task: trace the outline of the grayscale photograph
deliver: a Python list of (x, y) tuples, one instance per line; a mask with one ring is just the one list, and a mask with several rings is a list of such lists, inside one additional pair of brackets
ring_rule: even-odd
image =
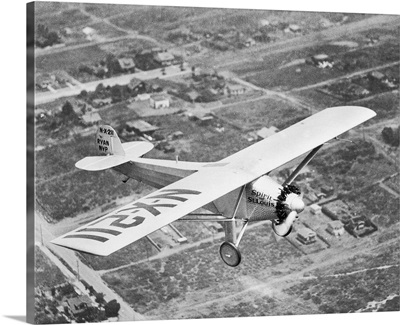
[(28, 113), (28, 155), (32, 164), (30, 200), (32, 214), (28, 221), (28, 302), (27, 321), (35, 324), (131, 321), (387, 312), (400, 311), (399, 253), (400, 231), (399, 121), (400, 15), (200, 7), (66, 2), (35, 2), (27, 4), (28, 62), (30, 57), (32, 108)]

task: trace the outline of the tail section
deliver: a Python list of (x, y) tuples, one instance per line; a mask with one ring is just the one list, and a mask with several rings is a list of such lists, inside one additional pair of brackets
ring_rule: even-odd
[(75, 164), (77, 168), (90, 171), (95, 171), (108, 169), (120, 165), (129, 161), (134, 158), (140, 157), (149, 151), (154, 147), (152, 143), (145, 141), (140, 141), (124, 143), (122, 144), (115, 130), (111, 126), (103, 125), (98, 128), (96, 135), (96, 148), (104, 155), (100, 156), (95, 156), (83, 158)]
[(108, 155), (119, 155), (124, 156), (125, 152), (123, 148), (119, 138), (115, 130), (111, 126), (103, 125), (98, 128), (96, 135), (96, 143), (99, 151)]

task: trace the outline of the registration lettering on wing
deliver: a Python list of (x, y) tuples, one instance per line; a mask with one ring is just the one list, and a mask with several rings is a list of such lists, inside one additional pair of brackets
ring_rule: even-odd
[(72, 233), (66, 235), (61, 238), (75, 238), (86, 239), (104, 243), (110, 239), (122, 234), (125, 229), (133, 228), (140, 225), (148, 218), (152, 216), (157, 217), (163, 212), (173, 208), (181, 203), (186, 201), (192, 196), (201, 194), (201, 192), (195, 190), (181, 189), (161, 189), (152, 195), (118, 209), (112, 213), (101, 218), (91, 223), (84, 228), (79, 229)]

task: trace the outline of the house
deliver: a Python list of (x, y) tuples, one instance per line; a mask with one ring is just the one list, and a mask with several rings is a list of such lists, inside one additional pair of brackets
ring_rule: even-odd
[(152, 84), (150, 87), (150, 91), (153, 92), (162, 92), (163, 90), (163, 88), (157, 84)]
[(334, 194), (334, 187), (330, 186), (322, 186), (321, 188), (321, 192), (327, 196), (330, 196)]
[(171, 53), (167, 52), (158, 52), (154, 54), (154, 60), (158, 63), (163, 66), (168, 66), (172, 64), (174, 60), (174, 56)]
[(334, 25), (334, 23), (332, 23), (329, 19), (325, 18), (321, 18), (319, 22), (319, 25), (320, 23), (321, 27), (326, 28), (330, 27)]
[(295, 24), (290, 24), (288, 27), (289, 31), (293, 32), (294, 33), (300, 33), (301, 31), (301, 27), (299, 25)]
[(151, 53), (160, 53), (164, 51), (159, 47), (154, 47), (151, 49)]
[(144, 93), (143, 94), (139, 94), (135, 97), (135, 101), (142, 101), (149, 100), (150, 98), (150, 94)]
[(313, 191), (309, 191), (305, 196), (306, 199), (311, 202), (316, 202), (320, 199), (319, 198)]
[(237, 96), (245, 93), (246, 89), (244, 86), (240, 85), (228, 85), (226, 88), (226, 93), (230, 96)]
[(244, 43), (245, 46), (248, 47), (254, 46), (256, 43), (256, 42), (253, 38), (249, 38), (245, 40)]
[(350, 226), (356, 231), (359, 231), (364, 229), (366, 225), (366, 220), (364, 216), (351, 216), (350, 222)]
[(53, 80), (49, 77), (38, 76), (36, 79), (36, 84), (38, 88), (42, 89), (46, 89), (53, 84)]
[(323, 68), (329, 67), (332, 68), (334, 62), (327, 54), (321, 53), (322, 54), (318, 54), (311, 57), (311, 63), (318, 67)]
[(316, 242), (316, 233), (310, 229), (308, 228), (300, 228), (297, 232), (297, 240), (298, 240), (302, 243), (308, 245)]
[(89, 40), (92, 40), (93, 36), (96, 34), (96, 30), (90, 27), (86, 27), (82, 29), (82, 32), (87, 36), (85, 37)]
[(211, 123), (214, 119), (214, 117), (210, 115), (206, 115), (208, 116), (204, 116), (200, 118), (199, 119), (200, 125), (207, 125), (211, 124)]
[(371, 92), (370, 91), (359, 85), (355, 84), (351, 84), (349, 88), (350, 93), (352, 93), (357, 96), (362, 97), (367, 95)]
[(152, 95), (150, 98), (150, 106), (155, 109), (166, 108), (170, 107), (170, 98), (165, 95)]
[(327, 231), (331, 234), (337, 237), (342, 235), (344, 234), (344, 230), (343, 223), (339, 220), (335, 220), (328, 223)]
[(108, 71), (108, 68), (106, 66), (102, 66), (100, 65), (98, 66), (93, 66), (89, 68), (91, 71), (91, 73), (101, 78), (105, 77)]
[(88, 307), (92, 307), (93, 305), (92, 300), (86, 295), (82, 295), (80, 296), (66, 299), (65, 302), (65, 306), (69, 309), (71, 313), (75, 316), (85, 311)]
[(200, 95), (197, 91), (193, 90), (191, 91), (186, 94), (191, 102), (193, 103), (199, 99)]
[(262, 27), (271, 25), (270, 24), (270, 22), (269, 21), (265, 19), (261, 19), (259, 22), (259, 26)]
[(321, 214), (322, 213), (322, 209), (321, 206), (320, 206), (317, 204), (313, 204), (311, 205), (310, 206), (310, 210), (312, 214), (317, 215)]
[(87, 113), (81, 117), (84, 124), (87, 125), (91, 125), (96, 123), (102, 120), (102, 119), (98, 113), (96, 112), (90, 112), (92, 113)]
[(94, 107), (100, 107), (108, 105), (112, 103), (112, 98), (107, 98), (101, 99), (97, 98), (99, 99), (94, 99), (92, 102)]
[(185, 237), (180, 237), (182, 238), (178, 238), (177, 241), (179, 244), (183, 244), (188, 242), (187, 238)]
[(370, 73), (369, 74), (370, 79), (377, 81), (382, 81), (387, 78), (386, 77), (385, 74), (382, 73), (378, 71), (374, 71)]
[(149, 135), (153, 133), (155, 131), (159, 129), (159, 128), (148, 123), (142, 120), (134, 120), (136, 121), (127, 122), (126, 124), (126, 128), (128, 132), (134, 132), (139, 135)]
[(257, 134), (257, 138), (258, 140), (262, 140), (265, 139), (278, 132), (278, 130), (275, 126), (271, 126), (270, 128), (265, 127), (259, 130), (256, 134)]
[(127, 86), (130, 91), (134, 93), (141, 93), (146, 91), (146, 85), (143, 81), (139, 79), (133, 78), (133, 80), (132, 78)]
[(131, 58), (121, 58), (117, 60), (120, 70), (124, 72), (135, 72), (135, 64), (133, 59)]
[(178, 131), (174, 132), (171, 136), (172, 140), (178, 139), (183, 137), (183, 133), (181, 131)]

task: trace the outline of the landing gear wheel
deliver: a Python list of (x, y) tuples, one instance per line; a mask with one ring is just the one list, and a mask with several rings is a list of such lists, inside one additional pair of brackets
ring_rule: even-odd
[(223, 242), (220, 247), (220, 255), (222, 259), (228, 266), (235, 267), (239, 265), (241, 261), (241, 254), (237, 247), (232, 243), (230, 242)]

